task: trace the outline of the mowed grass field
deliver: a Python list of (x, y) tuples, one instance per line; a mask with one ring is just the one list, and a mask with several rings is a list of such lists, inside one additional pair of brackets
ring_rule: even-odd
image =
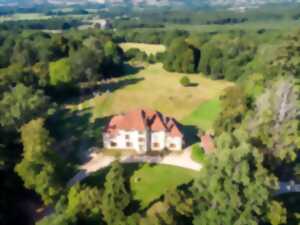
[(181, 122), (186, 125), (193, 125), (201, 128), (207, 130), (213, 127), (213, 122), (214, 122), (218, 116), (221, 110), (220, 101), (218, 98), (214, 98), (216, 99), (209, 100), (200, 104), (191, 114), (185, 117)]
[(163, 52), (167, 49), (166, 48), (164, 45), (151, 44), (137, 43), (128, 42), (126, 43), (121, 43), (120, 46), (124, 51), (126, 51), (130, 49), (135, 48), (140, 49), (142, 51), (146, 52), (147, 55), (154, 54), (154, 55), (158, 53)]
[(196, 125), (206, 129), (209, 128), (219, 111), (218, 101), (216, 100), (226, 87), (233, 86), (233, 83), (225, 81), (217, 81), (211, 80), (199, 74), (189, 75), (190, 81), (196, 85), (189, 87), (183, 87), (179, 81), (186, 74), (166, 72), (163, 68), (161, 63), (147, 66), (136, 74), (117, 79), (111, 84), (106, 84), (102, 86), (100, 95), (82, 102), (80, 108), (90, 110), (92, 115), (92, 121), (99, 118), (106, 117), (138, 108), (149, 108), (157, 110), (166, 115), (174, 117), (179, 121), (183, 121), (186, 125)]

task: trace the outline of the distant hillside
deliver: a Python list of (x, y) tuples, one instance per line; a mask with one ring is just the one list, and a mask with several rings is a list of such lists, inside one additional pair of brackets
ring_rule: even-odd
[(300, 3), (300, 0), (0, 0), (0, 5), (5, 6), (11, 6), (15, 5), (20, 6), (26, 5), (45, 4), (45, 3), (59, 5), (64, 5), (81, 4), (92, 3), (112, 5), (125, 5), (144, 6), (151, 5), (162, 6), (166, 5), (181, 6), (196, 6), (200, 7), (202, 6), (219, 7), (243, 9), (244, 8), (256, 8), (266, 4), (271, 4), (294, 3)]

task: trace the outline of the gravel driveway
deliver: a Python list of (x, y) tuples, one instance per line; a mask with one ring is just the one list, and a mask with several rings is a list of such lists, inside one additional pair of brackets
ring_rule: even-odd
[[(198, 171), (202, 168), (202, 165), (196, 162), (191, 159), (191, 149), (187, 148), (181, 153), (171, 153), (165, 156), (157, 156), (141, 155), (121, 156), (119, 159), (120, 162), (125, 163), (153, 163), (171, 165), (185, 168)], [(117, 159), (116, 157), (103, 154), (102, 152), (98, 153), (91, 153), (90, 156), (91, 159), (80, 167), (81, 171), (78, 173), (68, 182), (67, 186), (69, 187), (89, 176), (92, 173), (102, 169), (110, 165), (113, 161)]]

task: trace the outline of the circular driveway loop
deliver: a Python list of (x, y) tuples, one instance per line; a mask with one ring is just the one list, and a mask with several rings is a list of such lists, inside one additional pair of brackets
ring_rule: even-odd
[[(196, 162), (191, 159), (191, 148), (187, 148), (181, 153), (171, 153), (165, 156), (153, 156), (145, 155), (125, 156), (121, 156), (118, 160), (122, 163), (152, 163), (170, 165), (181, 167), (188, 169), (199, 171), (202, 167), (202, 165)], [(90, 156), (91, 159), (80, 167), (81, 171), (74, 176), (68, 183), (67, 186), (69, 187), (89, 176), (92, 173), (102, 169), (108, 166), (118, 158), (106, 155), (101, 152), (99, 153), (91, 153)]]

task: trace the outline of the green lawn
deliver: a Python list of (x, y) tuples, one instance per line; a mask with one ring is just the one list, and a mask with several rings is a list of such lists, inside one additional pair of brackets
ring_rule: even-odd
[[(177, 187), (179, 185), (187, 183), (191, 181), (197, 174), (197, 172), (190, 170), (178, 167), (166, 165), (131, 164), (123, 164), (125, 171), (125, 175), (129, 177), (130, 183), (130, 187), (132, 191), (134, 200), (139, 201), (141, 209), (147, 207), (150, 203), (159, 198), (169, 189)], [(96, 185), (102, 187), (106, 175), (109, 169), (104, 169), (93, 174), (83, 182), (92, 186)]]
[(196, 126), (205, 130), (212, 128), (214, 122), (218, 116), (220, 112), (221, 108), (220, 106), (220, 102), (218, 98), (210, 100), (200, 104), (193, 112), (182, 120), (182, 123), (186, 125), (192, 125)]
[(135, 171), (133, 175), (130, 179), (131, 188), (134, 194), (134, 198), (140, 201), (142, 208), (146, 207), (154, 200), (158, 198), (169, 190), (169, 189), (177, 187), (179, 185), (190, 182), (197, 174), (197, 172), (190, 170), (178, 167), (166, 165), (152, 165), (144, 164), (139, 170)]
[[(159, 111), (166, 115), (174, 117), (180, 121), (190, 117), (191, 113), (198, 109), (203, 103), (216, 98), (222, 93), (225, 88), (234, 84), (230, 82), (211, 80), (200, 74), (194, 74), (188, 75), (192, 83), (198, 84), (192, 87), (183, 87), (179, 82), (182, 77), (186, 75), (182, 73), (174, 73), (168, 72), (163, 69), (162, 64), (154, 64), (140, 70), (134, 75), (129, 75), (125, 77), (113, 79), (110, 84), (103, 84), (100, 88), (103, 94), (93, 98), (88, 99), (82, 104), (83, 108), (88, 107), (92, 115), (92, 119), (96, 119), (116, 114), (138, 108), (151, 108)], [(207, 128), (211, 123), (211, 120), (217, 114), (219, 109), (217, 104), (213, 104), (208, 110), (217, 110), (217, 112), (211, 112), (212, 114), (205, 112), (200, 115), (205, 117), (195, 120), (187, 120), (188, 123), (191, 122), (195, 125), (202, 125)], [(72, 108), (78, 108), (78, 105), (68, 105)], [(208, 118), (210, 121), (206, 121)]]

